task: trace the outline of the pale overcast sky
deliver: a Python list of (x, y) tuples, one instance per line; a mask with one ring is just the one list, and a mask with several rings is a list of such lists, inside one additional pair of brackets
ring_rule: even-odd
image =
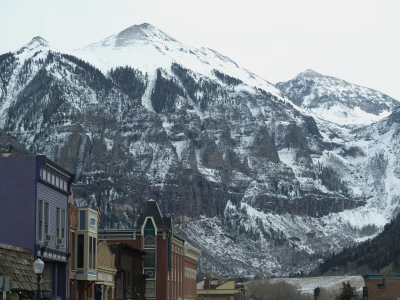
[(317, 0), (249, 0), (245, 1), (209, 0), (198, 1), (188, 0), (12, 0), (0, 0), (0, 53), (14, 51), (38, 35), (46, 39), (53, 46), (63, 50), (79, 48), (107, 37), (135, 24), (150, 23), (185, 44), (198, 47), (203, 46), (211, 48), (231, 58), (241, 66), (259, 75), (273, 83), (288, 80), (303, 71), (310, 68), (322, 74), (333, 76), (358, 84), (376, 89), (400, 100), (400, 0), (337, 0), (333, 1)]

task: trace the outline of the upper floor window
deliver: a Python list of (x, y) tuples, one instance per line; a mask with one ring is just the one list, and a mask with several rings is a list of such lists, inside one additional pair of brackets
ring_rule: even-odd
[(149, 236), (151, 235), (147, 236), (144, 239), (144, 245), (147, 246), (155, 246), (155, 237), (153, 236)]
[(72, 253), (70, 261), (71, 265), (71, 269), (74, 270), (75, 270), (75, 266), (76, 254), (75, 246), (76, 242), (75, 237), (75, 231), (71, 231), (71, 251)]
[(61, 230), (61, 209), (58, 207), (57, 206), (56, 213), (56, 237), (58, 238), (62, 237), (60, 236)]
[(38, 240), (41, 241), (43, 240), (43, 200), (39, 200), (39, 210), (38, 215), (39, 213), (38, 222)]
[(156, 239), (155, 238), (155, 227), (151, 219), (149, 218), (146, 223), (144, 227), (144, 246), (155, 246)]
[(47, 201), (44, 205), (44, 232), (45, 234), (49, 234), (49, 204)]
[(89, 237), (89, 268), (96, 268), (96, 252), (97, 242), (95, 237)]
[(42, 168), (40, 174), (41, 179), (64, 191), (68, 191), (68, 184), (66, 179), (61, 176), (57, 173), (44, 168)]
[(77, 241), (77, 268), (83, 268), (84, 266), (84, 235), (82, 234), (78, 234)]
[(61, 237), (64, 238), (65, 238), (66, 230), (66, 211), (67, 210), (63, 209), (61, 211)]
[(155, 267), (155, 250), (146, 250), (146, 254), (147, 253), (144, 257), (143, 264), (144, 267)]
[(66, 219), (66, 213), (65, 209), (60, 209), (62, 208), (57, 207), (56, 212), (56, 237), (59, 238), (65, 238), (65, 233), (66, 223), (65, 225)]
[(86, 211), (82, 210), (80, 211), (79, 212), (79, 229), (82, 230), (86, 230)]

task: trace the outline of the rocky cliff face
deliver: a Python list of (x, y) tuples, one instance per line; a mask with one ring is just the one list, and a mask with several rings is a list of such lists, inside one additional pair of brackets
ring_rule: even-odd
[[(294, 270), (305, 270), (326, 251), (334, 251), (356, 239), (361, 239), (377, 232), (374, 228), (367, 232), (365, 226), (381, 226), (391, 214), (389, 210), (355, 226), (351, 218), (357, 219), (372, 208), (380, 209), (379, 200), (382, 196), (396, 208), (398, 188), (387, 186), (388, 173), (396, 159), (386, 153), (397, 152), (391, 145), (379, 152), (375, 146), (389, 138), (397, 123), (395, 114), (373, 129), (343, 127), (303, 114), (266, 81), (243, 69), (227, 58), (209, 49), (195, 49), (183, 45), (148, 24), (142, 24), (74, 53), (96, 64), (100, 69), (73, 55), (57, 52), (46, 42), (37, 37), (17, 52), (0, 56), (0, 126), (23, 143), (34, 153), (44, 153), (77, 176), (73, 194), (78, 204), (94, 205), (100, 197), (102, 208), (101, 227), (132, 227), (144, 201), (151, 198), (156, 199), (165, 213), (172, 216), (184, 235), (204, 252), (202, 268), (234, 273), (257, 272), (249, 255), (261, 246), (269, 253), (253, 255), (262, 272), (286, 275)], [(222, 241), (210, 253), (209, 238)], [(289, 252), (294, 255), (292, 260), (283, 259)], [(327, 235), (334, 243), (323, 242)], [(126, 64), (120, 62), (128, 52)]]
[(2, 129), (0, 129), (0, 155), (5, 154), (3, 155), (11, 154), (15, 156), (24, 155), (30, 155), (30, 153), (26, 148), (25, 146), (21, 144), (12, 136)]

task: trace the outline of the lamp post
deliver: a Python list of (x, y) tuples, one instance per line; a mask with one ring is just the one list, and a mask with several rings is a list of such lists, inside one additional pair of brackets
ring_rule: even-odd
[(35, 274), (37, 275), (37, 295), (36, 300), (40, 300), (40, 282), (41, 276), (43, 272), (44, 268), (44, 262), (39, 258), (38, 258), (34, 261), (33, 265)]

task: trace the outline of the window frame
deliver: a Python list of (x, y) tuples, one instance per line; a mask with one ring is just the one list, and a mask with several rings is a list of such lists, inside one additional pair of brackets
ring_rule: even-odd
[(43, 215), (44, 201), (40, 199), (39, 198), (38, 213), (38, 239), (39, 241), (43, 241)]
[(56, 238), (60, 238), (61, 236), (61, 209), (60, 207), (56, 207)]
[(66, 238), (66, 211), (65, 209), (61, 209), (61, 238), (65, 239), (64, 240), (65, 242)]
[[(156, 298), (156, 280), (154, 279), (148, 279), (146, 280), (145, 297), (148, 298)], [(151, 283), (155, 286), (151, 287), (150, 288), (149, 282), (153, 282)], [(152, 291), (151, 295), (150, 293), (149, 295), (149, 291)]]
[(49, 202), (44, 202), (44, 234), (47, 235), (49, 234), (50, 216), (50, 206)]

